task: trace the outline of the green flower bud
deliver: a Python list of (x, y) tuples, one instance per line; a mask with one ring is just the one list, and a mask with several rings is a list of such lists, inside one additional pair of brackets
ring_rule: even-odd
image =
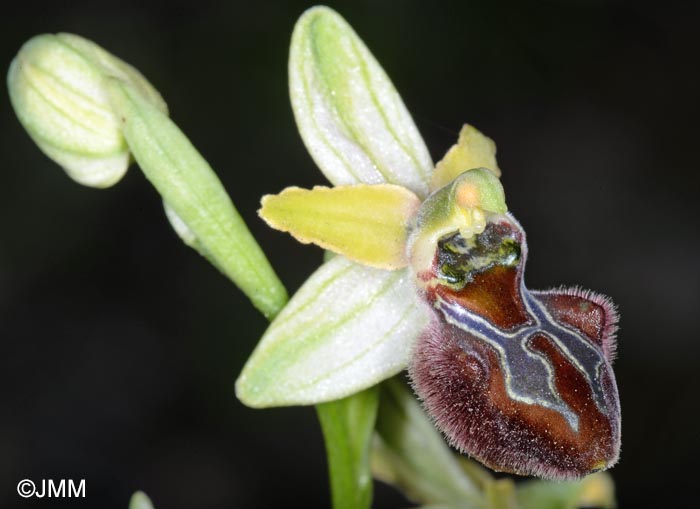
[(135, 492), (130, 500), (129, 509), (153, 509), (153, 505), (149, 497), (145, 493), (141, 491)]
[(75, 35), (62, 33), (38, 35), (25, 43), (11, 64), (8, 75), (8, 88), (12, 104), (21, 123), (43, 152), (62, 167), (73, 180), (88, 186), (101, 188), (112, 186), (126, 173), (130, 158), (128, 147), (121, 131), (121, 123), (111, 106), (105, 83), (108, 78), (116, 79), (129, 83), (162, 111), (167, 113), (167, 107), (160, 95), (137, 70), (90, 41)]

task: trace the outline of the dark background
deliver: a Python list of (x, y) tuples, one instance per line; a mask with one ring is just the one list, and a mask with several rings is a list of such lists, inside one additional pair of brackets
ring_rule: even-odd
[[(496, 140), (509, 206), (529, 234), (530, 256), (527, 278), (530, 288), (577, 284), (611, 295), (621, 310), (619, 358), (615, 365), (623, 409), (623, 449), (620, 463), (613, 469), (622, 508), (677, 507), (697, 500), (698, 402), (700, 287), (698, 213), (698, 7), (692, 3), (659, 2), (654, 5), (599, 1), (465, 2), (333, 2), (374, 52), (396, 84), (437, 161), (453, 142), (462, 123), (468, 121)], [(143, 488), (160, 508), (327, 507), (328, 492), (322, 441), (312, 408), (250, 410), (234, 399), (233, 382), (266, 325), (237, 289), (176, 238), (165, 220), (158, 197), (135, 166), (116, 187), (101, 191), (78, 186), (36, 149), (15, 118), (5, 90), (0, 109), (0, 507), (126, 507), (131, 492)], [(176, 2), (16, 2), (0, 12), (0, 65), (6, 67), (23, 42), (39, 32), (71, 31), (88, 37), (139, 68), (164, 95), (174, 119), (213, 166), (291, 292), (320, 262), (320, 251), (266, 228), (255, 214), (260, 196), (293, 185), (308, 186), (325, 183), (296, 134), (286, 88), (287, 50), (293, 23), (310, 2)], [(14, 490), (22, 478), (86, 478), (86, 500), (22, 500)], [(402, 507), (408, 504), (388, 487), (377, 487), (376, 507)]]

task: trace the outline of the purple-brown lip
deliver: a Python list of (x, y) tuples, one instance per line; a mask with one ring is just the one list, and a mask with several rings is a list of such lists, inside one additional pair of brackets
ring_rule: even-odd
[(554, 479), (577, 478), (612, 465), (617, 461), (620, 442), (620, 413), (617, 389), (611, 365), (614, 356), (617, 315), (611, 302), (605, 297), (575, 288), (532, 292), (523, 285), (523, 274), (527, 252), (524, 230), (511, 217), (502, 215), (499, 220), (488, 224), (483, 233), (466, 240), (455, 234), (440, 240), (431, 269), (419, 274), (423, 296), (434, 311), (431, 324), (418, 339), (410, 368), (414, 388), (438, 426), (457, 449), (473, 456), (495, 470)]

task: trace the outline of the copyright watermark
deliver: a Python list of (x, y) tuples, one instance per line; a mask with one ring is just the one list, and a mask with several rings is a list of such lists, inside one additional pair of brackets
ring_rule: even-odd
[(35, 482), (29, 479), (23, 479), (17, 485), (17, 493), (23, 498), (28, 498), (32, 497), (41, 498), (85, 498), (86, 494), (86, 487), (85, 478), (78, 481), (71, 479), (45, 479)]

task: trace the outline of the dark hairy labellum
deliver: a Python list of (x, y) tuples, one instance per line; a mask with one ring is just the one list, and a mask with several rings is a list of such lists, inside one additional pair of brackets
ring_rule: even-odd
[(620, 409), (616, 384), (611, 364), (614, 358), (617, 315), (609, 298), (576, 288), (530, 291), (525, 287), (523, 276), (527, 252), (524, 230), (510, 215), (502, 215), (490, 221), (483, 232), (466, 240), (456, 233), (442, 237), (438, 244), (431, 268), (417, 274), (423, 296), (433, 310), (432, 322), (417, 341), (410, 370), (414, 388), (437, 425), (456, 448), (473, 456), (495, 470), (554, 479), (573, 479), (609, 467), (617, 461), (620, 447)]

